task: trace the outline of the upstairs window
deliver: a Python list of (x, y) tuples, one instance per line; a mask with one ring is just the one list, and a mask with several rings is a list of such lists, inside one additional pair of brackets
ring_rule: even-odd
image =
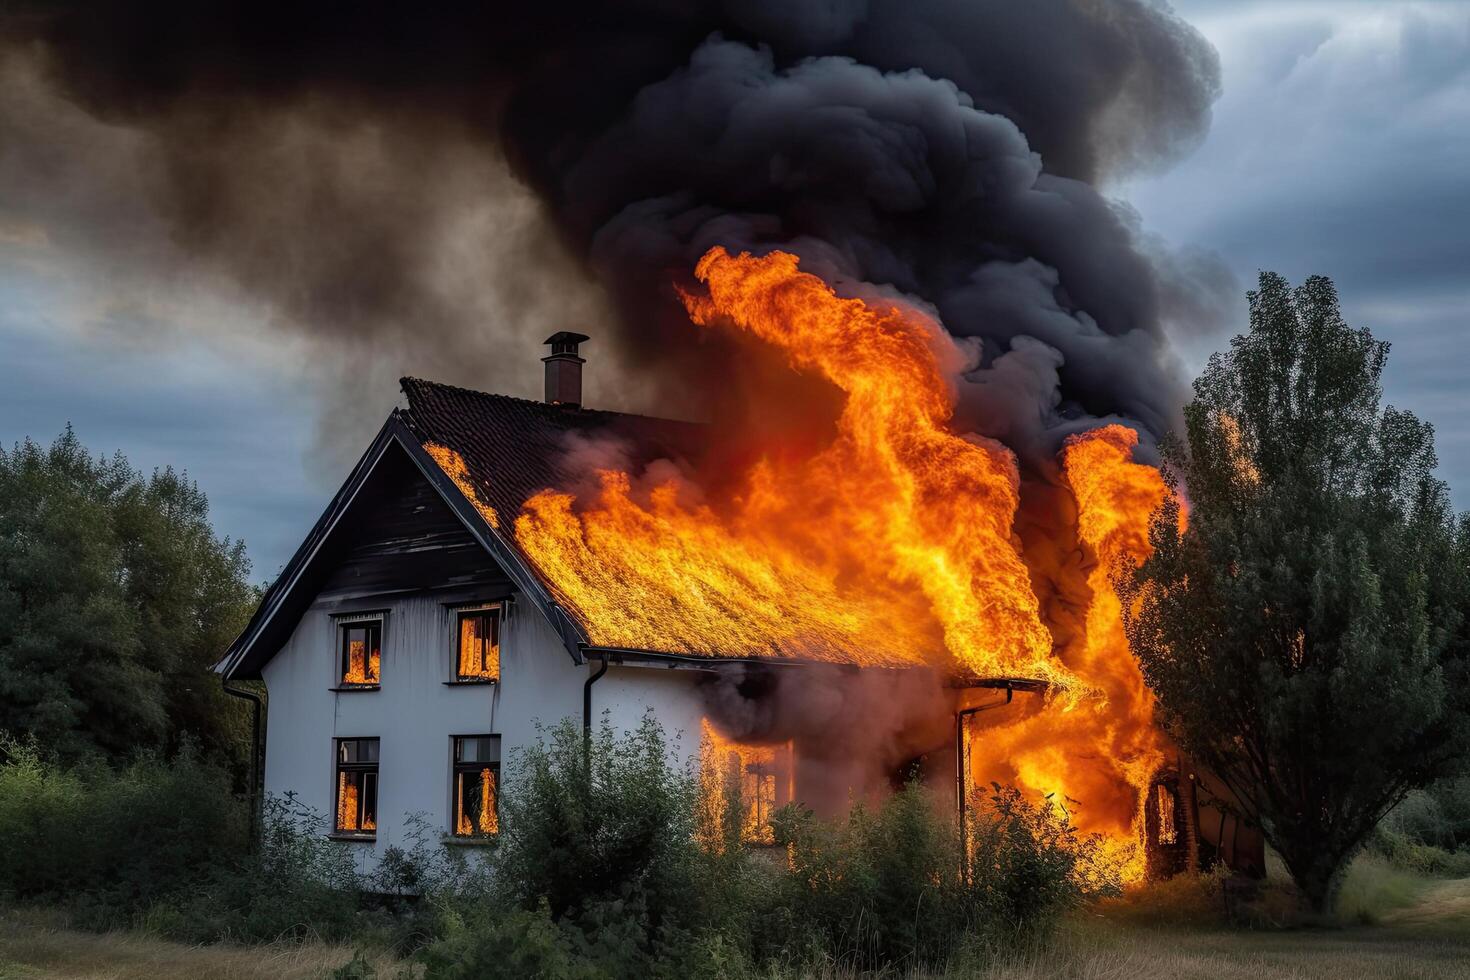
[(337, 739), (336, 748), (336, 817), (334, 830), (337, 834), (370, 837), (375, 836), (377, 812), (379, 761), (379, 739), (374, 738)]
[(377, 687), (380, 683), (381, 644), (382, 624), (381, 620), (344, 623), (339, 624), (340, 680), (343, 687)]
[(500, 737), (496, 735), (454, 737), (453, 742), (453, 834), (458, 837), (490, 836), (498, 833), (498, 794), (500, 767)]
[(499, 680), (500, 674), (499, 634), (501, 610), (499, 606), (458, 611), (457, 622), (456, 668), (455, 679), (460, 682), (494, 682)]

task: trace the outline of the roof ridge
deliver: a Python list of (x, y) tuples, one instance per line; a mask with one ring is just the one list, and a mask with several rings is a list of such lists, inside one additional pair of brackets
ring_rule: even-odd
[(481, 398), (495, 399), (542, 411), (550, 409), (566, 413), (576, 413), (582, 416), (604, 416), (644, 420), (660, 423), (702, 427), (707, 423), (636, 413), (576, 406), (557, 405), (537, 400), (465, 387), (406, 375), (399, 378), (400, 389), (407, 397), (409, 384), (431, 387), (451, 392)]

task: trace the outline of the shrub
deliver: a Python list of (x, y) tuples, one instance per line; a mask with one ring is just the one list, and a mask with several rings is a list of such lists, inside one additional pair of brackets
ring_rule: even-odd
[(171, 762), (150, 753), (117, 770), (98, 764), (63, 768), (42, 759), (34, 744), (11, 740), (0, 745), (5, 757), (0, 766), (0, 888), (15, 898), (61, 902), (73, 907), (83, 924), (115, 926), (160, 898), (194, 888), (221, 861), (246, 850), (248, 839), (247, 810), (232, 794), (228, 773), (201, 760), (187, 743)]
[(588, 737), (568, 720), (543, 732), (542, 739), (513, 760), (508, 785), (515, 788), (502, 802), (502, 829), (494, 860), (511, 900), (528, 911), (546, 903), (554, 917), (577, 917), (594, 904), (617, 900), (642, 903), (655, 927), (678, 911), (688, 896), (688, 861), (692, 855), (694, 782), (690, 774), (677, 772), (669, 765), (667, 739), (651, 713), (632, 733), (615, 733), (607, 719)]
[(1421, 874), (1461, 877), (1470, 876), (1470, 778), (1443, 780), (1425, 790), (1412, 792), (1380, 822), (1368, 844), (1369, 851), (1386, 859), (1400, 869)]
[(920, 784), (912, 783), (871, 811), (859, 804), (844, 822), (826, 823), (792, 806), (777, 815), (776, 834), (790, 857), (783, 905), (767, 913), (767, 932), (780, 936), (782, 923), (796, 931), (781, 936), (786, 948), (823, 949), (863, 967), (946, 962), (970, 946), (1009, 943), (1045, 934), (1061, 911), (1078, 901), (1090, 886), (1082, 868), (1095, 857), (1097, 841), (1077, 836), (1063, 812), (1027, 803), (1017, 791), (1000, 789), (971, 807), (967, 853), (953, 820)]
[(368, 914), (366, 884), (353, 868), (351, 853), (321, 836), (322, 816), (291, 798), (270, 798), (263, 807), (261, 838), (255, 850), (240, 849), (200, 875), (193, 887), (177, 891), (149, 909), (145, 925), (169, 937), (194, 942), (208, 942), (223, 938), (247, 942), (266, 942), (312, 936), (331, 941), (353, 938), (369, 926), (386, 925), (386, 921), (374, 921)]

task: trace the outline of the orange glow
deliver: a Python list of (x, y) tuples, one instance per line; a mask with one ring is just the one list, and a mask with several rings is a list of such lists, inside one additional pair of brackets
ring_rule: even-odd
[(377, 646), (369, 651), (366, 641), (360, 640), (351, 640), (348, 645), (348, 662), (347, 669), (343, 676), (343, 683), (352, 684), (379, 684), (381, 655)]
[(496, 808), (496, 783), (494, 771), (487, 767), (481, 769), (478, 776), (479, 813), (473, 820), (463, 803), (468, 774), (460, 774), (456, 781), (456, 834), (461, 836), (490, 835), (498, 833), (498, 814)]
[(358, 785), (350, 780), (348, 773), (339, 773), (339, 782), (337, 804), (337, 830), (345, 832), (371, 831), (376, 829), (375, 820), (371, 814), (364, 814), (361, 826), (358, 826)]
[(698, 834), (705, 846), (717, 848), (723, 845), (723, 836), (718, 829), (733, 795), (738, 794), (741, 840), (769, 845), (774, 839), (770, 820), (776, 809), (790, 801), (793, 795), (792, 750), (790, 743), (778, 745), (749, 745), (722, 737), (705, 719), (702, 724), (700, 783), (703, 826)]
[(356, 784), (349, 782), (347, 773), (339, 773), (338, 803), (337, 810), (337, 829), (344, 831), (357, 831), (357, 805), (358, 797)]
[(453, 449), (438, 443), (429, 442), (424, 444), (424, 448), (470, 503), (475, 506), (490, 527), (499, 529), (500, 525), (498, 515), (492, 506), (484, 502), (475, 486), (463, 457)]
[(1014, 455), (997, 444), (948, 431), (954, 396), (946, 377), (963, 363), (957, 346), (934, 320), (914, 309), (839, 298), (820, 278), (798, 271), (796, 257), (778, 252), (759, 258), (715, 248), (696, 267), (710, 294), (684, 300), (697, 325), (730, 324), (783, 350), (792, 368), (822, 377), (845, 393), (834, 441), (815, 455), (795, 462), (768, 458), (752, 469), (729, 513), (682, 501), (680, 485), (666, 481), (642, 493), (625, 472), (601, 471), (599, 492), (589, 504), (557, 489), (533, 495), (515, 525), (516, 540), (600, 645), (708, 655), (791, 657), (875, 665), (933, 664), (983, 676), (1026, 676), (1068, 685), (1071, 676), (1051, 656), (1051, 642), (1011, 531), (1019, 494)]
[(1241, 483), (1253, 486), (1259, 483), (1260, 479), (1259, 471), (1252, 459), (1237, 419), (1231, 414), (1221, 413), (1219, 417), (1219, 428), (1225, 442), (1227, 454), (1236, 478)]
[(1142, 880), (1145, 868), (1141, 842), (1143, 806), (1148, 799), (1152, 777), (1164, 760), (1164, 744), (1153, 723), (1154, 704), (1123, 633), (1122, 606), (1109, 578), (1116, 561), (1139, 563), (1149, 554), (1148, 529), (1150, 516), (1168, 492), (1158, 469), (1131, 460), (1138, 434), (1121, 425), (1109, 425), (1069, 438), (1061, 454), (1063, 472), (1077, 503), (1077, 535), (1093, 564), (1086, 580), (1091, 592), (1082, 635), (1060, 654), (1093, 695), (1030, 716), (1015, 724), (972, 732), (969, 750), (974, 781), (981, 786), (989, 779), (1008, 780), (1033, 795), (1065, 802), (1080, 830), (1107, 835), (1109, 853), (1128, 881)]
[[(496, 615), (496, 611), (487, 611), (481, 615), (461, 614), (457, 664), (457, 675), (458, 679), (499, 680), (499, 647), (494, 636), (491, 617)], [(482, 629), (490, 634), (481, 636)]]

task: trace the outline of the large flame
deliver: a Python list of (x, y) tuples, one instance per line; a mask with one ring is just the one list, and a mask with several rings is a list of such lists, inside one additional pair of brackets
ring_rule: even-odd
[(947, 428), (954, 396), (944, 374), (963, 360), (953, 342), (934, 320), (910, 308), (840, 298), (818, 277), (799, 271), (793, 255), (733, 256), (716, 247), (696, 267), (710, 295), (684, 299), (696, 324), (728, 323), (782, 349), (793, 368), (822, 376), (846, 395), (833, 443), (806, 460), (763, 460), (748, 476), (744, 492), (726, 512), (683, 502), (679, 484), (667, 481), (640, 495), (628, 473), (602, 471), (599, 494), (587, 507), (560, 490), (545, 490), (528, 501), (515, 526), (517, 540), (601, 645), (745, 656), (767, 654), (864, 663), (941, 663), (947, 650), (950, 665), (976, 675), (1070, 679), (1057, 663), (1011, 529), (1019, 497), (1013, 454), (995, 443), (958, 436)]
[(1144, 874), (1145, 856), (1139, 840), (1141, 808), (1148, 795), (1152, 779), (1164, 760), (1164, 745), (1154, 725), (1154, 701), (1129, 650), (1123, 628), (1122, 608), (1109, 576), (1119, 562), (1141, 562), (1149, 553), (1148, 528), (1150, 516), (1168, 491), (1157, 468), (1132, 461), (1138, 433), (1119, 425), (1109, 425), (1069, 438), (1061, 455), (1064, 476), (1077, 502), (1077, 537), (1094, 562), (1087, 581), (1091, 591), (1083, 634), (1060, 655), (1093, 695), (1008, 725), (987, 729), (972, 736), (967, 750), (975, 782), (1002, 778), (1037, 796), (1047, 796), (1067, 806), (1079, 828), (1107, 836), (1126, 880), (1137, 880)]
[[(831, 444), (800, 459), (774, 454), (751, 468), (733, 499), (710, 504), (676, 477), (652, 482), (616, 469), (599, 471), (590, 500), (553, 487), (531, 496), (514, 522), (515, 540), (598, 645), (711, 655), (796, 657), (864, 664), (923, 664), (974, 676), (1049, 680), (1049, 706), (1016, 722), (989, 713), (966, 730), (973, 783), (999, 779), (1067, 806), (1081, 830), (1104, 833), (1126, 878), (1142, 877), (1141, 814), (1165, 749), (1153, 723), (1153, 702), (1126, 644), (1111, 569), (1146, 557), (1148, 518), (1168, 491), (1157, 469), (1132, 461), (1138, 434), (1120, 425), (1105, 426), (1067, 440), (1061, 469), (1077, 505), (1075, 529), (1060, 515), (1057, 533), (1076, 540), (1090, 562), (1084, 627), (1055, 649), (1012, 526), (1020, 499), (1016, 459), (1000, 444), (951, 432), (952, 378), (965, 361), (953, 340), (934, 319), (906, 305), (842, 298), (788, 254), (734, 256), (716, 247), (696, 267), (709, 295), (684, 297), (696, 325), (733, 327), (781, 350), (792, 368), (820, 377), (840, 390), (844, 398)], [(447, 449), (435, 457), (461, 485), (469, 483), (463, 463)], [(749, 747), (736, 752), (706, 731), (706, 743), (749, 769)]]

